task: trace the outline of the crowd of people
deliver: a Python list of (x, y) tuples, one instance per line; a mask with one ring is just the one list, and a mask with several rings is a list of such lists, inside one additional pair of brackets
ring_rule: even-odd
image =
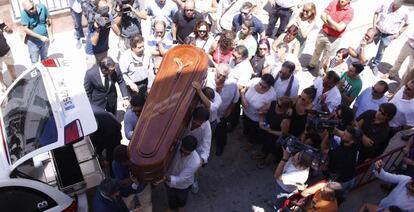
[[(350, 0), (332, 0), (321, 14), (317, 14), (316, 5), (310, 1), (292, 0), (269, 0), (266, 6), (247, 0), (158, 0), (143, 2), (136, 0), (109, 1), (69, 0), (75, 31), (76, 47), (81, 49), (84, 38), (87, 70), (84, 80), (84, 86), (98, 122), (98, 130), (91, 137), (103, 166), (108, 168), (110, 177), (102, 182), (98, 189), (94, 205), (95, 211), (124, 211), (133, 210), (152, 211), (151, 188), (163, 183), (167, 191), (169, 211), (178, 211), (185, 206), (189, 192), (198, 192), (198, 174), (207, 163), (213, 148), (216, 156), (224, 155), (228, 137), (239, 124), (241, 113), (243, 132), (248, 141), (242, 149), (250, 154), (259, 170), (275, 164), (275, 194), (266, 202), (276, 210), (290, 210), (295, 206), (307, 211), (336, 211), (354, 185), (357, 166), (380, 156), (396, 133), (414, 127), (414, 33), (401, 36), (411, 24), (407, 7), (403, 6), (401, 0), (390, 0), (375, 10), (372, 23), (359, 43), (349, 44), (341, 42), (349, 24), (353, 21), (355, 14)], [(139, 182), (130, 173), (126, 146), (121, 145), (121, 124), (116, 118), (118, 101), (116, 83), (122, 95), (122, 104), (127, 110), (124, 116), (124, 137), (130, 140), (163, 57), (174, 45), (192, 45), (205, 51), (209, 58), (209, 69), (205, 84), (191, 83), (200, 100), (199, 104), (192, 112), (192, 118), (179, 145), (166, 175), (161, 181), (150, 184)], [(401, 165), (401, 173), (394, 174), (384, 171), (382, 161), (376, 161), (374, 173), (381, 179), (398, 185), (380, 204), (364, 204), (360, 211), (414, 211), (414, 149), (412, 136), (403, 151), (407, 154)], [(48, 57), (51, 20), (46, 5), (25, 0), (22, 4), (21, 21), (31, 61), (35, 63)], [(0, 62), (5, 63), (12, 80), (16, 79), (13, 56), (2, 32), (12, 33), (12, 28), (0, 20)], [(395, 39), (407, 39), (390, 71), (378, 69), (388, 46)], [(303, 67), (299, 61), (305, 45), (313, 45), (305, 41), (319, 17), (324, 24), (317, 34), (314, 51), (309, 63)], [(313, 86), (299, 90), (300, 80), (296, 75), (299, 71), (306, 71), (316, 75)], [(110, 31), (118, 35), (117, 58), (108, 57)], [(359, 74), (370, 71), (382, 79), (362, 90), (364, 82)], [(398, 75), (400, 67), (408, 56), (409, 62), (401, 80)], [(146, 34), (142, 29), (142, 20), (149, 20), (152, 29)], [(288, 201), (293, 192), (300, 195), (305, 201)], [(399, 82), (397, 92), (389, 89), (389, 80)], [(82, 15), (88, 20), (86, 34), (82, 26)], [(268, 21), (263, 22), (258, 15), (268, 13)], [(1, 74), (0, 86), (3, 91), (6, 87)], [(259, 152), (251, 152), (253, 147), (262, 145)], [(139, 199), (140, 207), (136, 210), (135, 195)]]

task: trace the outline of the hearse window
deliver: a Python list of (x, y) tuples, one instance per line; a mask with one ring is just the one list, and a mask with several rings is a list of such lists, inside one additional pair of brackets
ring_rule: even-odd
[(43, 146), (56, 142), (58, 138), (56, 124), (48, 98), (41, 74), (38, 69), (34, 69), (23, 77), (11, 90), (7, 95), (1, 106), (5, 128), (5, 133), (10, 159), (12, 164), (25, 155)]

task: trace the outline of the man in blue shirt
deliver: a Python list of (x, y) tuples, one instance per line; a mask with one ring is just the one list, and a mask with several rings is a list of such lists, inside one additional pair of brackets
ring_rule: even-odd
[(49, 12), (45, 5), (40, 3), (35, 5), (34, 3), (28, 0), (24, 0), (22, 4), (24, 9), (21, 13), (21, 23), (23, 27), (24, 32), (26, 33), (25, 42), (27, 42), (30, 58), (32, 63), (35, 63), (39, 61), (39, 55), (41, 61), (47, 57), (49, 44), (48, 29), (47, 29), (51, 24), (49, 17)]
[(131, 97), (130, 104), (131, 106), (127, 111), (124, 116), (124, 129), (125, 137), (129, 140), (131, 140), (134, 130), (144, 106), (145, 102), (145, 97), (141, 95), (134, 95)]
[(120, 193), (123, 199), (127, 206), (130, 210), (134, 210), (136, 207), (135, 205), (134, 196), (137, 195), (141, 206), (144, 212), (152, 212), (151, 189), (151, 185), (147, 185), (146, 183), (141, 183), (137, 182), (135, 178), (132, 176), (130, 174), (128, 162), (128, 153), (127, 146), (121, 144), (117, 146), (114, 150), (114, 159), (112, 163), (112, 169), (115, 177), (118, 181), (120, 185)]
[(374, 86), (366, 88), (356, 99), (356, 100), (353, 106), (353, 109), (355, 113), (355, 117), (359, 117), (362, 113), (368, 110), (377, 110), (382, 103), (384, 103), (388, 102), (388, 100), (385, 95), (389, 88), (387, 83), (385, 81), (381, 80), (374, 85)]
[(251, 19), (253, 23), (253, 27), (252, 34), (256, 39), (260, 38), (258, 37), (259, 33), (261, 38), (265, 38), (266, 37), (263, 23), (256, 17), (252, 15), (253, 5), (251, 2), (245, 2), (242, 6), (240, 10), (240, 13), (234, 16), (232, 23), (232, 30), (236, 32), (240, 31), (242, 24), (245, 19)]
[(122, 200), (119, 194), (120, 194), (120, 186), (115, 180), (108, 178), (103, 180), (99, 186), (99, 188), (96, 193), (93, 207), (94, 211), (99, 212), (129, 212), (129, 211), (125, 204)]
[(95, 20), (93, 23), (89, 23), (85, 46), (86, 58), (87, 69), (91, 68), (94, 65), (98, 63), (107, 56), (109, 47), (109, 33), (110, 33), (112, 17), (110, 17), (109, 12), (109, 6), (107, 2), (103, 0), (100, 0), (97, 5), (98, 11), (101, 17), (100, 21), (101, 20), (106, 20), (109, 24), (105, 26), (100, 26), (104, 21), (99, 24)]

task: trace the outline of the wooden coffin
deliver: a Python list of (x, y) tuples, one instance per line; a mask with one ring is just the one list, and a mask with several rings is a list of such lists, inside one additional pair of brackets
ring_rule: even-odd
[(130, 143), (128, 150), (132, 173), (140, 182), (154, 182), (160, 180), (165, 174), (175, 152), (177, 141), (182, 138), (184, 131), (188, 125), (191, 117), (191, 112), (194, 108), (198, 100), (196, 93), (192, 85), (192, 81), (197, 81), (202, 84), (206, 77), (208, 65), (208, 57), (201, 49), (188, 45), (181, 45), (170, 49), (161, 62), (160, 67), (149, 94)]

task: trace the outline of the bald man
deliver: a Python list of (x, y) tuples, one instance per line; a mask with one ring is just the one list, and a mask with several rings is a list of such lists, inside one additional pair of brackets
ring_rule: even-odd
[(190, 35), (198, 21), (204, 20), (202, 14), (196, 11), (195, 10), (195, 4), (194, 0), (187, 0), (184, 5), (184, 8), (175, 14), (173, 18), (172, 33), (172, 35), (174, 43), (184, 44), (184, 41), (187, 36)]
[(37, 62), (46, 58), (48, 53), (49, 41), (49, 37), (47, 28), (52, 24), (49, 18), (49, 14), (48, 10), (45, 5), (41, 4), (42, 3), (34, 4), (32, 1), (26, 0), (22, 2), (23, 10), (21, 13), (21, 22), (24, 32), (26, 33), (25, 42), (27, 42), (30, 57), (32, 64)]

